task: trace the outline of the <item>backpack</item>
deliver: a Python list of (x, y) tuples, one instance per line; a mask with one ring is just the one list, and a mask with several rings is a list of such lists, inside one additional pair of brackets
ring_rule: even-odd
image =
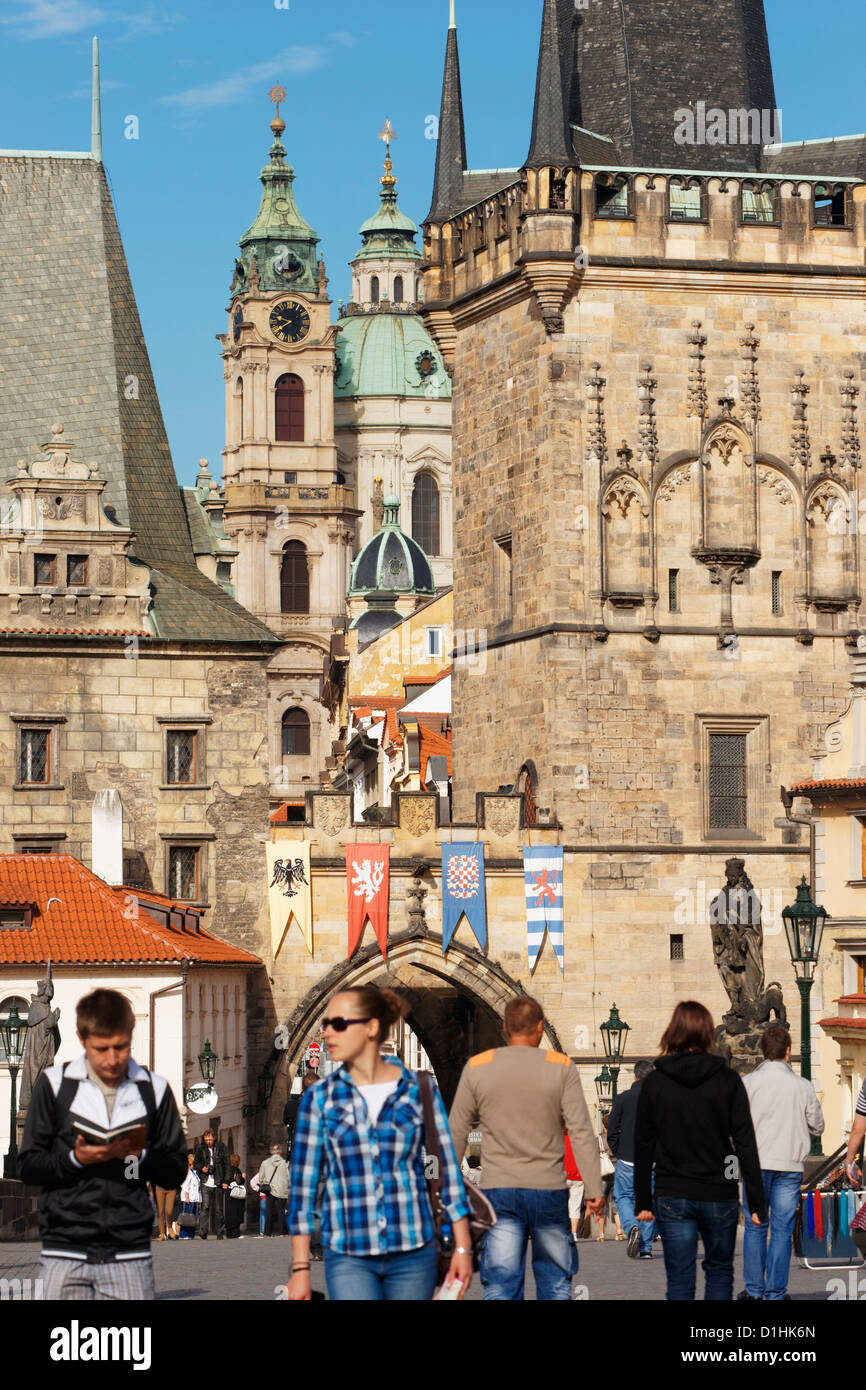
[[(70, 1063), (64, 1063), (62, 1070), (62, 1080), (55, 1099), (58, 1133), (67, 1116), (81, 1081), (66, 1074)], [(135, 1082), (139, 1089), (142, 1101), (145, 1107), (147, 1124), (149, 1130), (156, 1114), (156, 1103), (155, 1092), (151, 1075), (147, 1071), (146, 1078)]]

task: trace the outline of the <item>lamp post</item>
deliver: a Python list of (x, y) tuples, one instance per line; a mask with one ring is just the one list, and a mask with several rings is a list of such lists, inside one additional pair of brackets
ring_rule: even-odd
[(611, 1099), (615, 1099), (617, 1095), (617, 1082), (619, 1070), (619, 1063), (623, 1054), (626, 1036), (630, 1029), (628, 1024), (621, 1020), (615, 1004), (613, 1004), (608, 1018), (600, 1027), (605, 1054), (610, 1064), (610, 1075), (612, 1079), (612, 1092)]
[(11, 1081), (10, 1122), (10, 1140), (8, 1153), (4, 1156), (3, 1179), (18, 1179), (17, 1110), (17, 1075), (22, 1064), (26, 1038), (27, 1020), (22, 1020), (18, 1013), (17, 1005), (13, 1000), (7, 1016), (0, 1024), (0, 1035), (5, 1053), (3, 1064), (9, 1069)]
[[(206, 1039), (204, 1048), (197, 1058), (203, 1082), (208, 1089), (212, 1088), (219, 1056), (212, 1050), (209, 1039)], [(196, 1097), (202, 1095), (198, 1085), (188, 1089), (185, 1093), (185, 1100), (187, 1104)]]
[[(801, 1076), (811, 1080), (811, 1040), (810, 995), (819, 954), (823, 930), (828, 914), (826, 909), (812, 902), (809, 885), (803, 875), (797, 889), (797, 896), (794, 904), (781, 910), (789, 950), (801, 999)], [(820, 1156), (822, 1152), (820, 1138), (813, 1135), (810, 1148), (811, 1155)]]

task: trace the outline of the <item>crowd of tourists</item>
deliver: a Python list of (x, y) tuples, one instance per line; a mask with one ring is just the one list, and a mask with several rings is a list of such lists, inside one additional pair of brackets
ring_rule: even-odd
[[(662, 1037), (658, 1057), (637, 1062), (633, 1084), (617, 1099), (601, 1134), (593, 1127), (576, 1067), (567, 1056), (541, 1047), (545, 1026), (542, 1005), (527, 996), (509, 1001), (502, 1026), (505, 1044), (468, 1059), (448, 1113), (433, 1078), (382, 1052), (391, 1029), (407, 1008), (395, 992), (366, 985), (341, 991), (332, 998), (321, 1028), (335, 1069), (321, 1080), (311, 1073), (287, 1108), (289, 1162), (277, 1143), (249, 1182), (239, 1159), (209, 1129), (195, 1148), (187, 1150), (175, 1101), (165, 1080), (137, 1065), (130, 1054), (134, 1018), (125, 998), (102, 988), (80, 1000), (76, 1014), (82, 1058), (44, 1071), (33, 1092), (20, 1159), (23, 1181), (41, 1187), (42, 1280), (47, 1298), (154, 1298), (151, 1235), (155, 1208), (159, 1239), (240, 1237), (251, 1191), (259, 1194), (261, 1235), (291, 1236), (291, 1269), (285, 1293), (292, 1302), (313, 1298), (311, 1262), (322, 1257), (328, 1298), (339, 1301), (463, 1299), (477, 1270), (485, 1301), (522, 1300), (528, 1251), (539, 1301), (565, 1301), (572, 1296), (580, 1235), (595, 1225), (601, 1240), (612, 1226), (630, 1258), (650, 1261), (660, 1240), (670, 1300), (696, 1298), (698, 1245), (703, 1244), (704, 1298), (720, 1301), (734, 1297), (734, 1254), (742, 1196), (745, 1299), (785, 1300), (805, 1157), (825, 1123), (812, 1084), (792, 1071), (790, 1034), (776, 1023), (761, 1034), (765, 1062), (744, 1080), (713, 1052), (713, 1019), (697, 1001), (679, 1002)], [(863, 1086), (845, 1164), (852, 1184), (862, 1178), (855, 1159), (866, 1132), (866, 1092)], [(470, 1135), (482, 1130), (482, 1156), (470, 1151)]]

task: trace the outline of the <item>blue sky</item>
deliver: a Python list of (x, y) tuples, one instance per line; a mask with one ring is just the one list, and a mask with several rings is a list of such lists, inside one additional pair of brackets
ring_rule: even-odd
[[(203, 454), (219, 472), (223, 433), (223, 379), (215, 334), (223, 330), (235, 244), (258, 208), (258, 174), (270, 144), (268, 88), (278, 80), (287, 90), (285, 143), (295, 169), (298, 206), (320, 236), (333, 298), (348, 297), (350, 277), (346, 263), (359, 245), (358, 227), (375, 209), (383, 149), (375, 136), (388, 116), (398, 135), (392, 148), (402, 209), (418, 223), (429, 206), (436, 142), (425, 137), (428, 116), (438, 113), (448, 0), (383, 8), (342, 1), (286, 0), (207, 0), (142, 0), (136, 5), (104, 0), (0, 0), (0, 35), (5, 61), (0, 103), (0, 147), (30, 149), (89, 148), (90, 38), (100, 36), (103, 86), (104, 155), (178, 474), (189, 483)], [(765, 0), (785, 140), (856, 133), (866, 129), (861, 66), (866, 39), (866, 9), (860, 0), (824, 0), (819, 10), (806, 0)], [(474, 168), (513, 166), (523, 160), (528, 141), (542, 0), (456, 0), (469, 161)], [(125, 139), (126, 117), (138, 117), (139, 139)]]

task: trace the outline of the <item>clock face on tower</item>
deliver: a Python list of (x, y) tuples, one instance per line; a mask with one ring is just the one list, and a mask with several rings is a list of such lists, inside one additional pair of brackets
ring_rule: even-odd
[(294, 300), (284, 300), (273, 306), (269, 318), (269, 326), (275, 337), (286, 343), (297, 343), (306, 337), (310, 330), (310, 317), (304, 305)]

